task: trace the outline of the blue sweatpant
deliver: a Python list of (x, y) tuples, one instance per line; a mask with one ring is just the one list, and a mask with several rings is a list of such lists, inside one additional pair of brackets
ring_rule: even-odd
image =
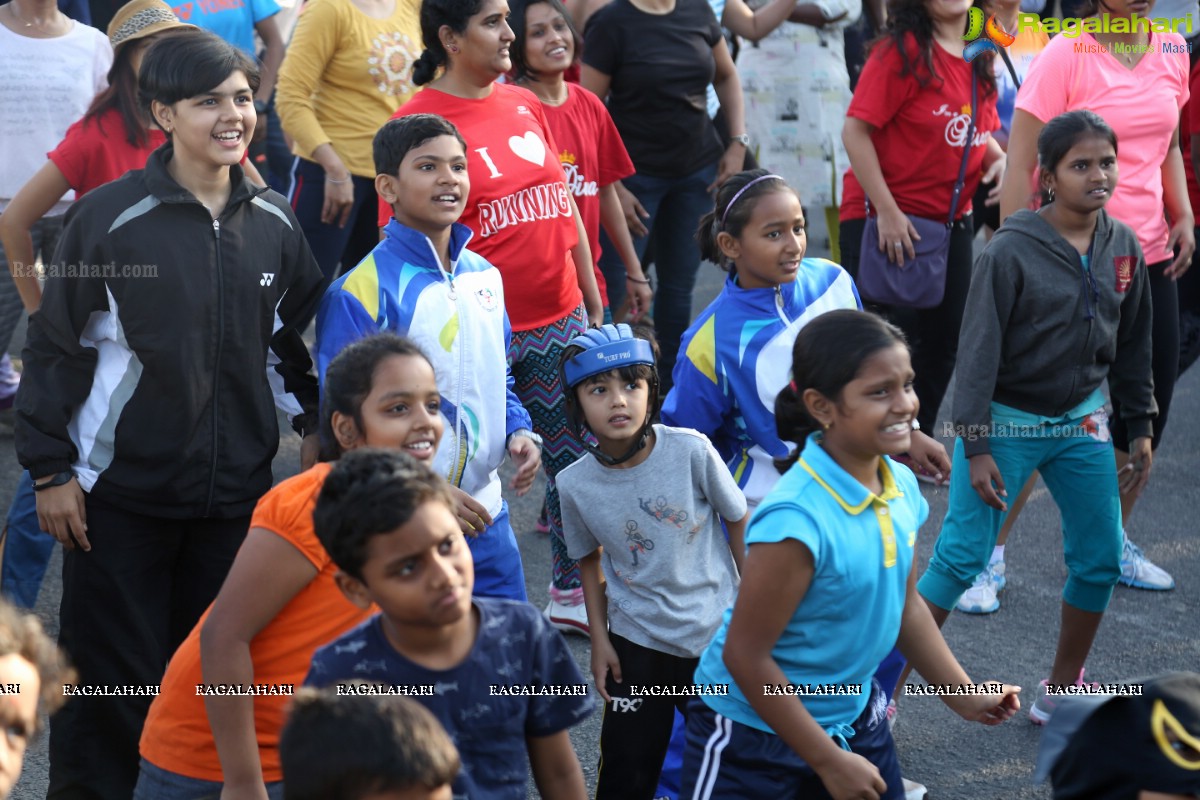
[(22, 471), (12, 503), (7, 514), (3, 564), (0, 574), (0, 593), (19, 608), (33, 609), (56, 542), (53, 536), (39, 529), (33, 484), (28, 472)]
[(505, 500), (500, 511), (493, 519), (493, 523), (478, 537), (466, 537), (473, 557), (475, 576), (473, 595), (477, 596), (527, 601), (522, 563), (519, 549), (509, 519), (508, 506)]
[[(778, 736), (735, 721), (716, 713), (699, 698), (694, 698), (688, 706), (687, 735), (680, 800), (806, 800), (831, 797), (817, 773)], [(881, 800), (901, 800), (905, 797), (895, 746), (886, 718), (887, 699), (877, 681), (872, 680), (870, 698), (864, 711), (853, 724), (854, 734), (847, 740), (851, 751), (864, 757), (877, 767), (887, 786)]]
[[(1012, 502), (1033, 471), (1038, 471), (1060, 509), (1063, 526), (1064, 554), (1068, 576), (1062, 595), (1065, 602), (1084, 611), (1099, 613), (1105, 611), (1120, 574), (1122, 523), (1113, 448), (1103, 413), (1056, 425), (1024, 426), (1008, 435), (993, 435), (988, 442)], [(955, 444), (949, 496), (949, 507), (928, 568), (917, 585), (921, 595), (939, 607), (949, 611), (986, 565), (1007, 514), (984, 504), (970, 484), (970, 466), (960, 438)]]

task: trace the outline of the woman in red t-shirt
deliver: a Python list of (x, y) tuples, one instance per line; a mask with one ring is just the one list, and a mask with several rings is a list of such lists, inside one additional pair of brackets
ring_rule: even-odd
[(567, 80), (567, 72), (576, 64), (582, 41), (561, 0), (514, 0), (510, 22), (516, 38), (510, 50), (517, 84), (532, 91), (541, 101), (559, 151), (558, 155), (585, 227), (595, 267), (594, 272), (606, 311), (610, 308), (604, 278), (599, 265), (601, 250), (599, 234), (601, 223), (625, 266), (626, 291), (630, 299), (630, 321), (636, 321), (651, 308), (652, 290), (644, 274), (629, 231), (616, 190), (617, 182), (635, 172), (619, 133), (602, 101), (589, 91)]
[[(403, 106), (393, 117), (432, 112), (452, 121), (467, 142), (470, 197), (460, 221), (475, 233), (469, 247), (496, 266), (503, 277), (506, 309), (513, 331), (510, 353), (516, 393), (531, 415), (535, 431), (544, 439), (543, 462), (548, 477), (546, 498), (554, 564), (550, 614), (552, 622), (586, 634), (586, 620), (577, 566), (566, 554), (554, 476), (585, 453), (570, 433), (558, 372), (563, 348), (590, 323), (600, 324), (603, 312), (586, 232), (567, 183), (541, 102), (530, 91), (496, 81), (512, 69), (509, 49), (515, 37), (506, 20), (509, 9), (506, 0), (424, 0), (420, 13), (424, 51), (413, 68), (413, 83), (427, 86)], [(380, 228), (386, 224), (391, 209), (380, 205)]]
[(893, 308), (884, 309), (905, 332), (912, 346), (916, 393), (921, 398), (920, 427), (931, 431), (956, 362), (958, 336), (973, 263), (971, 200), (981, 179), (998, 183), (1006, 162), (1003, 151), (990, 134), (999, 127), (993, 69), (988, 56), (965, 62), (963, 34), (972, 0), (901, 0), (892, 4), (885, 32), (872, 47), (847, 114), (842, 137), (852, 166), (845, 174), (840, 216), (840, 242), (843, 267), (857, 278), (861, 240), (866, 220), (866, 197), (878, 216), (879, 242), (871, 242), (898, 265), (915, 256), (912, 243), (915, 232), (906, 215), (944, 221), (948, 215), (970, 121), (972, 73), (978, 82), (976, 128), (951, 236), (944, 299), (938, 307), (921, 311)]
[[(1196, 167), (1200, 160), (1200, 98), (1200, 58), (1193, 52), (1189, 80), (1190, 98), (1181, 115), (1180, 126), (1180, 140), (1190, 203), (1194, 213), (1200, 210), (1200, 170)], [(1189, 270), (1180, 277), (1177, 283), (1179, 298), (1180, 326), (1180, 347), (1179, 376), (1200, 357), (1200, 270)], [(1200, 242), (1200, 224), (1193, 230), (1196, 241)]]
[(179, 22), (169, 6), (160, 0), (133, 0), (118, 11), (109, 27), (109, 39), (115, 56), (107, 77), (109, 86), (96, 96), (83, 118), (70, 127), (61, 143), (48, 156), (48, 162), (21, 188), (0, 217), (0, 234), (13, 277), (27, 312), (32, 314), (40, 306), (41, 290), (37, 278), (27, 269), (18, 271), (15, 265), (31, 265), (35, 262), (31, 228), (71, 189), (78, 198), (97, 187), (118, 178), (130, 170), (144, 168), (147, 156), (166, 140), (161, 131), (153, 127), (148, 114), (138, 105), (137, 76), (143, 55), (150, 44), (166, 32), (194, 31), (196, 27)]

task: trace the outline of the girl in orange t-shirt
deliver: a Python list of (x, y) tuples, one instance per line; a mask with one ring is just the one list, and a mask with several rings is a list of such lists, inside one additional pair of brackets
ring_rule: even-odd
[[(278, 749), (285, 708), (296, 685), (302, 682), (314, 651), (366, 619), (375, 609), (362, 610), (349, 603), (334, 584), (335, 567), (315, 536), (311, 514), (331, 464), (322, 463), (275, 486), (257, 505), (248, 534), (215, 601), (173, 656), (144, 726), (140, 747), (142, 763), (134, 800), (152, 797), (190, 798), (237, 791), (237, 797), (282, 798), (282, 778)], [(332, 361), (326, 373), (321, 437), (329, 460), (362, 446), (396, 448), (424, 462), (431, 462), (443, 431), (438, 390), (432, 364), (412, 341), (385, 332), (351, 344)]]

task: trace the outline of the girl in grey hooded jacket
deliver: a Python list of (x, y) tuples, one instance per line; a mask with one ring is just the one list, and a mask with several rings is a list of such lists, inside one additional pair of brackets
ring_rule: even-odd
[[(1122, 541), (1120, 494), (1141, 492), (1151, 471), (1151, 425), (1156, 412), (1151, 371), (1151, 309), (1145, 260), (1132, 229), (1103, 211), (1117, 180), (1115, 134), (1102, 119), (1090, 111), (1073, 111), (1049, 121), (1039, 137), (1039, 180), (1050, 201), (1037, 212), (1022, 210), (1007, 219), (976, 263), (958, 348), (971, 356), (959, 362), (953, 417), (957, 436), (948, 510), (930, 565), (917, 586), (940, 625), (986, 563), (1008, 509), (1006, 486), (1021, 487), (1035, 469), (1039, 471), (1061, 511), (1068, 578), (1064, 588), (1059, 648), (1051, 671), (1029, 713), (1038, 725), (1048, 721), (1056, 700), (1045, 688), (1080, 683), (1087, 654), (1120, 573)], [(1117, 472), (1102, 387), (1105, 379), (1132, 434), (1129, 465)]]

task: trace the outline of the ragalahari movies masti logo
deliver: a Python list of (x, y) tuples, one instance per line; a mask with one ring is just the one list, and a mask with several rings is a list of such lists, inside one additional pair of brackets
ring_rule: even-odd
[(970, 62), (983, 53), (989, 51), (1000, 53), (1002, 48), (1010, 46), (1015, 40), (1015, 36), (1005, 31), (997, 22), (994, 15), (988, 16), (985, 23), (983, 11), (979, 7), (974, 7), (969, 10), (968, 28), (962, 39), (969, 42), (964, 49), (963, 56), (966, 61)]

